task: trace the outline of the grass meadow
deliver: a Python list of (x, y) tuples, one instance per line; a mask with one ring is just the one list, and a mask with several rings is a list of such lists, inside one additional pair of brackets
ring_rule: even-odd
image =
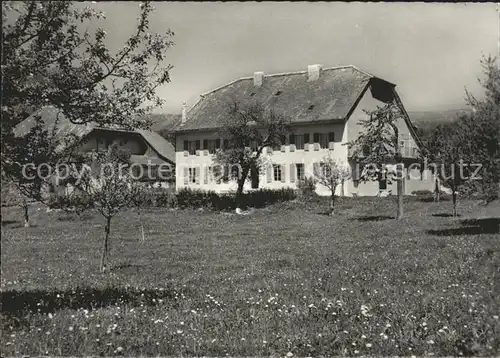
[[(323, 215), (328, 205), (322, 200), (287, 202), (256, 210), (247, 216), (211, 211), (151, 209), (142, 212), (140, 219), (136, 211), (123, 212), (112, 222), (110, 272), (101, 275), (98, 270), (104, 223), (99, 214), (89, 212), (81, 217), (71, 214), (32, 209), (33, 228), (21, 227), (22, 212), (15, 208), (2, 208), (1, 296), (2, 306), (1, 355), (184, 356), (388, 356), (500, 356), (500, 244), (498, 207), (483, 208), (473, 201), (460, 201), (458, 218), (450, 218), (451, 202), (434, 203), (407, 198), (405, 219), (395, 221), (395, 198), (340, 198), (336, 216)], [(145, 241), (141, 241), (139, 219), (144, 225)]]

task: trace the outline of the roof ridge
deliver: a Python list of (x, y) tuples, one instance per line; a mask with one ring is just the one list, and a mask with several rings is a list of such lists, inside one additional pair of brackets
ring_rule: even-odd
[[(244, 80), (252, 79), (252, 76), (244, 76), (246, 77), (241, 77), (234, 80), (204, 93), (199, 96), (203, 97), (214, 92), (231, 85), (239, 81)], [(350, 64), (348, 65), (343, 65), (324, 68), (321, 70), (331, 70), (349, 68), (353, 68), (363, 73), (368, 76), (372, 77), (376, 77), (376, 76), (366, 71), (362, 70), (354, 65)], [(286, 75), (304, 74), (308, 72), (305, 69), (300, 71), (296, 71), (277, 73), (268, 74), (264, 74), (264, 77), (287, 76)]]

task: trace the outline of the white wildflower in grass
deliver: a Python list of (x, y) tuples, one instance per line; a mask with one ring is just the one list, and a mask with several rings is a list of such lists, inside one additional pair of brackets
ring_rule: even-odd
[(430, 340), (428, 340), (427, 343), (431, 345), (435, 343), (432, 339)]
[(181, 334), (184, 332), (181, 330), (177, 330), (176, 332), (177, 334)]
[(496, 320), (500, 319), (499, 318), (499, 316), (497, 315), (495, 315), (492, 317)]
[(359, 351), (358, 350), (354, 350), (354, 354), (359, 354)]
[(364, 335), (361, 336), (362, 339), (366, 339), (366, 336)]
[(382, 333), (381, 334), (382, 339), (387, 340), (388, 338), (388, 336), (386, 334)]
[(367, 343), (364, 345), (368, 348), (371, 348), (372, 346), (372, 344), (371, 343)]
[(289, 352), (285, 355), (288, 357), (292, 357), (293, 355), (293, 353), (291, 352)]

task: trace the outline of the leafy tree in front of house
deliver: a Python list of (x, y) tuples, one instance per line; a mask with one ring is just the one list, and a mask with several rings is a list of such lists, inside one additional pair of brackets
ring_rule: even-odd
[(75, 137), (70, 135), (60, 139), (51, 131), (44, 127), (40, 116), (34, 116), (34, 124), (23, 137), (15, 137), (11, 140), (16, 150), (10, 154), (11, 164), (3, 167), (2, 174), (5, 184), (11, 187), (11, 192), (17, 199), (18, 204), (23, 208), (25, 227), (29, 227), (29, 202), (33, 201), (49, 205), (52, 199), (51, 193), (58, 184), (58, 176), (63, 175), (65, 161), (71, 157), (71, 152), (74, 148)]
[(334, 215), (334, 210), (336, 195), (336, 190), (339, 185), (343, 186), (344, 182), (350, 177), (350, 171), (349, 167), (345, 164), (338, 161), (330, 155), (323, 157), (323, 160), (314, 167), (314, 177), (317, 183), (322, 185), (331, 191), (330, 204), (330, 215)]
[[(359, 122), (362, 128), (362, 130), (358, 137), (348, 143), (349, 150), (352, 151), (352, 156), (359, 159), (359, 163), (363, 166), (376, 167), (379, 173), (383, 171), (387, 164), (395, 160), (397, 164), (402, 160), (401, 150), (399, 144), (399, 129), (396, 122), (403, 116), (401, 109), (395, 100), (383, 106), (378, 106), (374, 111), (366, 111), (368, 118)], [(404, 178), (402, 165), (398, 165), (395, 174), (391, 177), (397, 181), (397, 186), (398, 206), (397, 219), (403, 218), (403, 198)], [(364, 179), (373, 180), (380, 180), (380, 175), (367, 175)], [(374, 170), (369, 171), (374, 173)]]
[(96, 11), (92, 6), (68, 1), (50, 1), (2, 1), (2, 56), (1, 63), (2, 79), (1, 164), (3, 170), (10, 171), (9, 166), (15, 166), (19, 145), (13, 132), (14, 127), (34, 112), (46, 106), (53, 106), (60, 111), (72, 122), (78, 124), (93, 123), (103, 126), (117, 125), (126, 129), (149, 126), (144, 120), (146, 114), (163, 102), (156, 94), (156, 88), (170, 81), (169, 72), (172, 67), (165, 63), (166, 50), (174, 44), (171, 40), (173, 32), (169, 30), (162, 34), (151, 33), (149, 27), (149, 17), (154, 9), (151, 2), (136, 3), (139, 15), (137, 24), (123, 45), (117, 44), (117, 51), (111, 50), (105, 29), (105, 14)]
[(215, 163), (222, 167), (239, 169), (237, 174), (231, 176), (237, 183), (236, 199), (237, 207), (241, 206), (241, 200), (245, 183), (248, 178), (250, 173), (254, 181), (263, 166), (267, 164), (262, 155), (266, 149), (285, 144), (287, 134), (289, 131), (289, 119), (272, 109), (267, 110), (259, 103), (252, 103), (245, 105), (235, 102), (230, 105), (229, 114), (222, 124), (219, 135), (224, 139), (223, 148), (217, 151), (215, 158)]

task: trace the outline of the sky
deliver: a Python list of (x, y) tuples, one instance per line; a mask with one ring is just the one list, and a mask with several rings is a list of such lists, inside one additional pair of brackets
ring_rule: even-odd
[[(252, 76), (254, 72), (277, 73), (306, 70), (309, 64), (322, 64), (325, 68), (351, 64), (395, 84), (405, 106), (410, 111), (440, 110), (465, 107), (465, 88), (478, 95), (482, 93), (478, 80), (482, 73), (480, 62), (482, 55), (499, 56), (499, 16), (494, 3), (392, 3), (236, 2), (155, 2), (155, 12), (151, 15), (150, 32), (161, 32), (169, 28), (176, 34), (172, 39), (176, 44), (167, 51), (167, 61), (175, 67), (171, 72), (171, 82), (159, 88), (158, 93), (167, 103), (156, 112), (167, 113), (180, 113), (182, 102), (187, 101), (188, 107), (194, 105), (202, 93), (209, 91), (241, 77)], [(98, 2), (92, 6), (106, 13), (106, 20), (100, 25), (107, 31), (110, 47), (122, 44), (133, 31), (139, 11), (139, 2)]]

